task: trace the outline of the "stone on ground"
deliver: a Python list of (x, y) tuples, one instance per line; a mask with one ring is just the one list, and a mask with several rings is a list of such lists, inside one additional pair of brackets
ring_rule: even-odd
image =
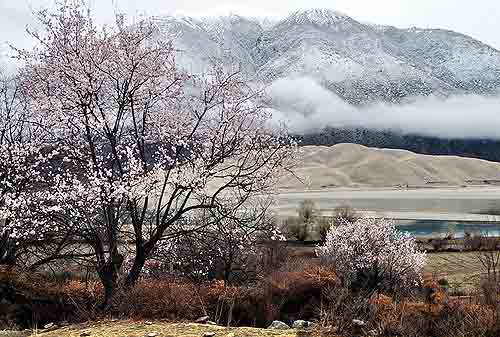
[(297, 320), (293, 322), (292, 327), (294, 329), (304, 329), (309, 328), (312, 324), (311, 322), (303, 320)]
[(281, 321), (276, 320), (271, 323), (271, 324), (268, 328), (268, 329), (285, 330), (290, 329), (290, 327), (285, 323)]

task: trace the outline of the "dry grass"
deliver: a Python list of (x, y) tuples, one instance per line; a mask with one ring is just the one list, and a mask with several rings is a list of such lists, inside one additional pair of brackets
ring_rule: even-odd
[(155, 322), (151, 325), (147, 325), (141, 321), (120, 321), (114, 322), (109, 321), (105, 322), (83, 324), (66, 327), (50, 332), (36, 334), (36, 336), (51, 337), (79, 337), (84, 331), (89, 332), (91, 337), (140, 337), (147, 336), (149, 333), (156, 332), (158, 337), (201, 337), (204, 333), (211, 332), (215, 332), (217, 337), (295, 337), (304, 334), (300, 334), (295, 330), (287, 330), (283, 331), (251, 328), (226, 328), (217, 326), (188, 323), (178, 323), (174, 324), (170, 323)]
[(431, 273), (438, 279), (443, 278), (447, 279), (451, 287), (457, 289), (467, 289), (479, 286), (480, 275), (485, 271), (478, 258), (478, 252), (444, 252), (442, 253), (436, 253), (428, 254), (427, 264), (425, 270), (427, 273)]

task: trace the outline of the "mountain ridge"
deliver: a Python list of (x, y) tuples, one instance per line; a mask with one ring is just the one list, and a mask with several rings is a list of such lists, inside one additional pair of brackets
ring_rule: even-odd
[(307, 76), (311, 77), (351, 104), (363, 104), (377, 101), (398, 102), (406, 97), (435, 95), (446, 96), (457, 94), (478, 94), (485, 95), (496, 94), (500, 88), (500, 51), (467, 35), (439, 28), (398, 28), (391, 26), (361, 23), (345, 14), (330, 9), (309, 9), (295, 12), (283, 19), (272, 23), (262, 24), (265, 20), (236, 15), (206, 18), (178, 17), (155, 18), (161, 33), (170, 38), (181, 52), (181, 65), (194, 72), (208, 68), (211, 58), (217, 58), (227, 65), (239, 65), (250, 77), (265, 83), (270, 83), (280, 78)]

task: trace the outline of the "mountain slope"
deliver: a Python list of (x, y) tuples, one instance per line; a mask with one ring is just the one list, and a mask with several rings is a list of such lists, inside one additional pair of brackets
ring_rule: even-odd
[(233, 15), (226, 17), (197, 19), (185, 17), (160, 17), (155, 19), (164, 35), (172, 39), (181, 53), (180, 63), (189, 70), (199, 71), (207, 68), (211, 57), (221, 58), (226, 65), (238, 65), (253, 78), (269, 83), (280, 78), (299, 76), (312, 77), (350, 103), (357, 104), (380, 100), (395, 102), (409, 96), (436, 94), (445, 95), (464, 93), (493, 94), (500, 88), (500, 52), (465, 35), (440, 29), (401, 29), (360, 23), (346, 15), (332, 10), (311, 9), (293, 13), (288, 17), (273, 24), (262, 24), (259, 20)]
[[(265, 84), (277, 83), (281, 80), (307, 77), (306, 83), (314, 83), (320, 89), (325, 88), (352, 105), (371, 107), (370, 103), (386, 102), (397, 103), (411, 101), (413, 97), (433, 95), (444, 97), (465, 94), (492, 95), (500, 93), (500, 51), (463, 34), (441, 29), (400, 28), (362, 23), (342, 13), (330, 10), (312, 9), (296, 12), (282, 20), (273, 22), (233, 15), (226, 17), (217, 17), (197, 19), (186, 17), (159, 17), (155, 19), (162, 37), (173, 40), (179, 52), (178, 62), (190, 72), (199, 72), (208, 69), (212, 58), (219, 58), (226, 66), (239, 67), (252, 79)], [(442, 154), (467, 156), (500, 161), (500, 141), (483, 139), (448, 139), (436, 133), (433, 137), (399, 133), (392, 130), (368, 130), (361, 124), (350, 130), (329, 127), (314, 133), (300, 135), (306, 145), (331, 145), (347, 142), (352, 142), (369, 146), (399, 148), (427, 154)], [(311, 100), (300, 105), (300, 111), (281, 96), (272, 97), (271, 103), (278, 111), (296, 111), (307, 117), (319, 102), (317, 96), (312, 98), (315, 88), (309, 88)], [(318, 112), (336, 114), (336, 107), (330, 102)], [(286, 90), (286, 98), (293, 98), (294, 87), (291, 94)]]

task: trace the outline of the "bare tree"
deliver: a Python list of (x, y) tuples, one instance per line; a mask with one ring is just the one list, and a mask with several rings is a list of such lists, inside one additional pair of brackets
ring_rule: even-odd
[(486, 271), (486, 279), (481, 279), (481, 287), (485, 296), (485, 300), (487, 304), (494, 305), (498, 304), (497, 296), (498, 292), (500, 265), (500, 252), (495, 250), (491, 250), (489, 251), (482, 251), (477, 254), (478, 259)]
[(287, 230), (288, 235), (293, 237), (299, 241), (305, 241), (309, 236), (318, 214), (314, 201), (310, 200), (301, 201), (297, 210), (298, 216), (297, 218), (291, 218), (287, 219), (284, 225), (286, 232)]
[(478, 253), (478, 258), (482, 265), (485, 269), (487, 273), (488, 280), (498, 282), (498, 274), (500, 271), (500, 251), (483, 251)]

